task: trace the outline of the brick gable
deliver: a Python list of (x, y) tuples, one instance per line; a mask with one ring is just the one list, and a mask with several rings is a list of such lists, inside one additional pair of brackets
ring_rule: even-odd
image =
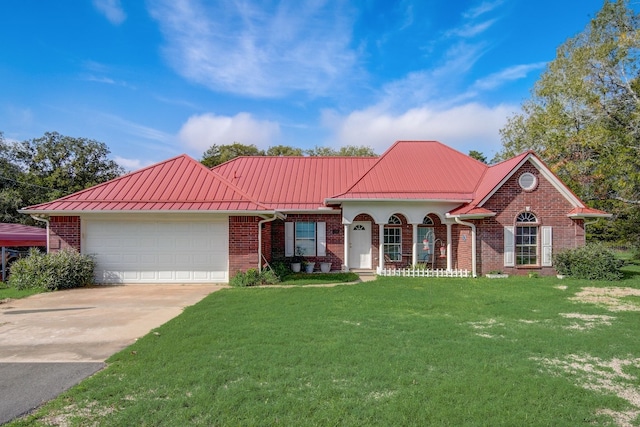
[[(483, 207), (496, 213), (495, 217), (489, 218), (476, 222), (478, 229), (478, 272), (482, 274), (494, 270), (499, 270), (514, 274), (523, 274), (532, 270), (529, 268), (504, 268), (504, 226), (514, 226), (517, 215), (528, 209), (537, 217), (541, 226), (553, 226), (553, 249), (554, 253), (564, 249), (571, 248), (583, 245), (585, 241), (584, 232), (584, 221), (580, 219), (574, 220), (566, 216), (574, 207), (540, 172), (529, 160), (496, 191)], [(537, 186), (531, 191), (526, 191), (521, 188), (518, 182), (520, 175), (527, 171), (537, 177)], [(545, 274), (552, 274), (554, 270), (549, 267), (533, 269)]]

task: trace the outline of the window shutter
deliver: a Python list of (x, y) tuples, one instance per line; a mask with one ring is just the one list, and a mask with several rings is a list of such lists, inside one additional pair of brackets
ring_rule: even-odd
[(542, 240), (542, 260), (541, 265), (545, 267), (552, 266), (553, 263), (552, 258), (552, 226), (541, 226)]
[(294, 222), (285, 222), (285, 257), (290, 257), (294, 256), (295, 237), (294, 234)]
[(504, 267), (515, 267), (515, 245), (514, 230), (514, 226), (504, 226)]
[(317, 256), (323, 257), (326, 256), (326, 222), (319, 222), (316, 224), (317, 236)]

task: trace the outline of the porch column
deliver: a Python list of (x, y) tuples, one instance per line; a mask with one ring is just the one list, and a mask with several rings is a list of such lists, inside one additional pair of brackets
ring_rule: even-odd
[(380, 272), (384, 267), (385, 263), (384, 256), (384, 223), (380, 224), (379, 225), (379, 266)]
[(349, 271), (349, 249), (350, 245), (349, 238), (349, 224), (344, 224), (344, 246), (343, 263), (342, 270), (345, 271)]
[(413, 225), (412, 223), (412, 235), (413, 239), (412, 250), (412, 266), (416, 266), (417, 265), (418, 257), (417, 251), (418, 245), (418, 224), (414, 223)]
[(452, 224), (450, 223), (446, 223), (447, 237), (447, 270), (452, 270)]

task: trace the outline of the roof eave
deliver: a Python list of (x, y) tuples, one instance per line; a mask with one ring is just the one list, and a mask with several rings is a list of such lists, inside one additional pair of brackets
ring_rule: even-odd
[(488, 213), (482, 213), (460, 214), (453, 214), (447, 213), (446, 212), (445, 217), (449, 219), (453, 219), (457, 218), (462, 220), (471, 219), (482, 219), (486, 218), (495, 217), (497, 214), (494, 212), (490, 212)]
[(22, 209), (17, 211), (19, 213), (29, 215), (67, 216), (78, 216), (88, 214), (168, 214), (183, 214), (187, 213), (194, 214), (210, 214), (214, 213), (227, 214), (257, 215), (272, 214), (276, 214), (282, 212), (281, 210), (26, 210)]
[(613, 214), (607, 213), (576, 213), (572, 214), (567, 214), (567, 217), (574, 219), (582, 219), (601, 218), (610, 218), (614, 215)]
[(388, 198), (329, 198), (325, 200), (325, 204), (340, 204), (344, 202), (412, 202), (427, 202), (431, 203), (435, 202), (446, 203), (470, 203), (472, 199), (413, 199)]

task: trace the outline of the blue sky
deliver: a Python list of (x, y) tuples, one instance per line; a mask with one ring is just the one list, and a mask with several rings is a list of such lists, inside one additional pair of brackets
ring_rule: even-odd
[(7, 0), (0, 3), (0, 130), (9, 142), (40, 137), (47, 131), (106, 142), (113, 158), (130, 171), (186, 152), (198, 160), (209, 146), (239, 142), (265, 148), (281, 144), (304, 148), (319, 146), (368, 145), (380, 154), (398, 139), (438, 140), (463, 152), (476, 149), (491, 158), (501, 147), (498, 131), (529, 95), (533, 85), (562, 42), (581, 31), (602, 6), (604, 0), (410, 0), (312, 1), (188, 0), (71, 0), (65, 1)]

